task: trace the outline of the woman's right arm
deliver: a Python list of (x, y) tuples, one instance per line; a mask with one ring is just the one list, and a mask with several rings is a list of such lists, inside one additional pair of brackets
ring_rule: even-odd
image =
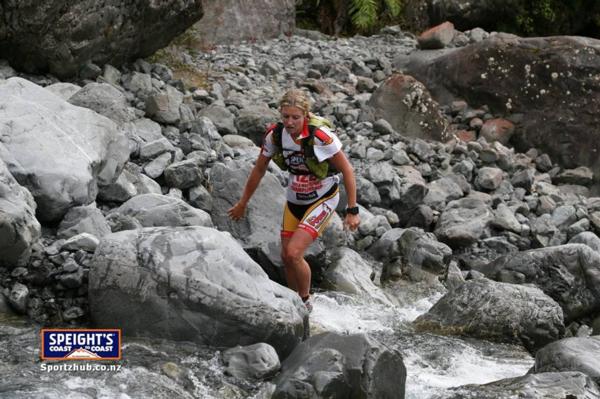
[(233, 207), (228, 210), (229, 217), (234, 220), (239, 220), (244, 216), (248, 202), (254, 193), (266, 171), (270, 160), (270, 158), (260, 153), (254, 166), (248, 178), (241, 198)]

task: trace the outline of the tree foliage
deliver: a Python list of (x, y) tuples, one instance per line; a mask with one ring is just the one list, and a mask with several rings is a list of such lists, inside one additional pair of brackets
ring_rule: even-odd
[(311, 28), (316, 28), (329, 34), (341, 34), (368, 33), (399, 17), (402, 10), (402, 0), (303, 0), (298, 7), (297, 12), (299, 24)]

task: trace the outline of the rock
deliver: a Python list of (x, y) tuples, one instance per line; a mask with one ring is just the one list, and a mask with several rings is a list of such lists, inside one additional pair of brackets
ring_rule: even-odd
[[(600, 40), (574, 36), (540, 37), (523, 38), (507, 34), (496, 34), (483, 41), (428, 59), (416, 59), (417, 55), (408, 61), (403, 57), (397, 61), (407, 64), (404, 71), (422, 82), (440, 104), (448, 105), (458, 98), (466, 100), (470, 104), (487, 104), (492, 114), (521, 114), (511, 141), (520, 152), (535, 147), (566, 168), (587, 166), (597, 175), (600, 170), (600, 159), (597, 155), (600, 150), (600, 146), (595, 127), (597, 123), (595, 116), (600, 112), (600, 97), (588, 95), (600, 89), (600, 81), (594, 79), (589, 73), (589, 65), (597, 65), (600, 61)], [(572, 115), (577, 115), (577, 123), (567, 123)], [(559, 136), (560, 140), (547, 139)]]
[(99, 243), (99, 239), (91, 234), (87, 233), (81, 233), (71, 237), (65, 241), (61, 247), (61, 250), (73, 251), (82, 250), (88, 252), (93, 253)]
[(19, 185), (9, 171), (5, 163), (0, 158), (0, 267), (12, 268), (26, 265), (29, 260), (34, 245), (41, 235), (41, 227), (35, 216), (36, 204), (32, 195), (27, 189)]
[(425, 86), (411, 76), (395, 73), (376, 89), (368, 103), (373, 108), (376, 118), (382, 118), (388, 121), (396, 131), (406, 136), (443, 141), (449, 139), (447, 121), (442, 117), (438, 104), (433, 100)]
[(503, 180), (503, 172), (501, 169), (492, 167), (483, 167), (478, 170), (477, 176), (475, 180), (475, 184), (478, 188), (489, 191), (497, 189), (501, 184)]
[(51, 85), (45, 87), (45, 89), (50, 91), (50, 92), (66, 101), (76, 93), (80, 91), (81, 87), (75, 84), (66, 82), (58, 82)]
[(111, 232), (110, 228), (101, 211), (93, 204), (90, 205), (74, 207), (69, 210), (59, 225), (57, 233), (58, 237), (67, 239), (83, 233), (88, 233), (98, 238), (101, 238)]
[(146, 115), (151, 119), (157, 122), (176, 125), (181, 119), (180, 110), (183, 100), (183, 93), (168, 84), (163, 92), (151, 95), (146, 99), (145, 106)]
[(460, 186), (456, 183), (454, 179), (450, 177), (445, 177), (435, 180), (428, 184), (428, 192), (422, 202), (427, 205), (436, 210), (442, 210), (445, 206), (447, 202), (461, 198), (464, 194)]
[(470, 244), (483, 237), (487, 232), (489, 223), (493, 220), (493, 215), (492, 211), (482, 200), (471, 198), (463, 198), (449, 203), (438, 219), (434, 232), (438, 239), (452, 247), (468, 246)]
[(418, 317), (413, 323), (419, 331), (431, 331), (437, 333), (469, 336), (501, 342), (521, 344), (531, 351), (535, 351), (545, 345), (562, 337), (564, 330), (562, 309), (555, 301), (537, 288), (496, 282), (485, 279), (468, 281), (445, 295), (426, 313)]
[(600, 336), (593, 336), (582, 338), (566, 338), (549, 344), (537, 352), (535, 358), (535, 364), (532, 371), (534, 373), (572, 371), (578, 371), (583, 373), (592, 378), (597, 384), (600, 383)]
[(124, 94), (112, 85), (105, 83), (97, 83), (93, 82), (86, 85), (68, 99), (68, 102), (76, 106), (90, 109), (112, 120), (119, 125), (124, 123), (133, 121), (136, 117), (134, 112), (128, 105), (127, 99)]
[(569, 244), (584, 244), (588, 246), (600, 254), (600, 238), (595, 234), (591, 232), (587, 231), (586, 232), (582, 232), (576, 235), (569, 240)]
[(583, 244), (567, 244), (558, 246), (529, 250), (501, 257), (490, 264), (485, 272), (487, 276), (500, 281), (519, 281), (524, 284), (534, 284), (560, 304), (563, 309), (566, 322), (593, 313), (600, 304), (600, 254)]
[(341, 247), (336, 249), (333, 255), (334, 260), (325, 272), (324, 277), (326, 281), (326, 285), (337, 291), (345, 292), (356, 296), (360, 298), (366, 298), (372, 301), (392, 306), (390, 301), (382, 290), (373, 283), (371, 276), (373, 273), (373, 267), (356, 252), (348, 248)]
[(118, 324), (125, 335), (167, 338), (171, 340), (196, 342), (205, 345), (228, 347), (264, 342), (273, 346), (280, 356), (287, 356), (303, 337), (303, 320), (307, 315), (305, 307), (296, 293), (269, 280), (267, 276), (230, 235), (205, 227), (172, 228), (168, 227), (125, 231), (105, 236), (96, 251), (90, 265), (89, 292), (91, 317), (95, 325), (100, 328)]
[[(529, 374), (521, 377), (509, 378), (482, 385), (467, 385), (450, 389), (444, 394), (443, 399), (490, 399), (507, 398), (507, 393), (513, 394), (524, 399), (536, 399), (540, 398), (555, 399), (577, 398), (584, 399), (593, 399), (600, 396), (600, 390), (590, 377), (578, 372), (549, 372), (537, 374)], [(442, 397), (434, 397), (434, 399), (442, 399)]]
[(559, 174), (553, 179), (553, 183), (557, 184), (561, 184), (578, 185), (588, 186), (592, 184), (594, 179), (594, 175), (591, 169), (584, 166), (573, 169), (568, 169)]
[(30, 293), (28, 287), (22, 284), (17, 282), (12, 287), (9, 293), (8, 300), (9, 303), (13, 308), (16, 311), (20, 314), (26, 314), (27, 310), (27, 305), (29, 298)]
[(417, 39), (420, 49), (440, 49), (449, 45), (452, 41), (456, 33), (454, 26), (451, 22), (445, 22), (436, 26), (435, 26), (420, 34)]
[(165, 180), (168, 186), (178, 188), (182, 190), (196, 186), (202, 182), (204, 178), (203, 171), (194, 160), (186, 160), (170, 164), (164, 171)]
[(0, 32), (0, 53), (16, 67), (31, 73), (43, 73), (48, 72), (62, 78), (74, 76), (83, 66), (91, 61), (98, 65), (109, 63), (117, 67), (125, 62), (148, 56), (166, 45), (188, 27), (203, 16), (202, 2), (198, 0), (170, 1), (158, 3), (123, 3), (116, 1), (105, 3), (88, 3), (83, 1), (69, 2), (54, 0), (41, 7), (25, 7), (21, 4), (6, 4), (0, 11), (0, 19), (7, 21)]
[[(388, 260), (398, 257), (397, 262), (391, 263), (386, 263), (382, 272), (382, 280), (386, 280), (404, 274), (410, 275), (412, 280), (416, 281), (420, 280), (419, 275), (424, 272), (436, 275), (444, 275), (447, 271), (452, 251), (448, 246), (437, 241), (436, 237), (431, 233), (427, 233), (417, 228), (412, 227), (403, 231), (402, 235), (398, 239), (395, 247), (398, 251), (388, 252), (385, 257)], [(399, 266), (402, 270), (390, 270)]]
[(513, 123), (505, 119), (498, 118), (496, 119), (490, 119), (486, 121), (482, 126), (480, 130), (480, 136), (484, 138), (489, 142), (493, 142), (498, 141), (503, 144), (507, 145), (514, 132), (515, 128)]
[(243, 162), (232, 162), (225, 164), (217, 164), (210, 170), (210, 179), (212, 186), (213, 210), (211, 214), (214, 222), (218, 229), (231, 232), (233, 236), (242, 242), (245, 247), (257, 247), (269, 252), (268, 247), (271, 242), (277, 247), (280, 241), (281, 217), (285, 201), (285, 194), (284, 189), (274, 175), (269, 172), (266, 173), (248, 205), (245, 218), (237, 222), (230, 219), (227, 214), (227, 210), (235, 204), (241, 195), (247, 178), (253, 165)]
[(204, 211), (193, 207), (181, 200), (171, 196), (156, 194), (142, 194), (132, 198), (113, 211), (115, 213), (125, 216), (130, 216), (137, 220), (143, 227), (164, 226), (202, 226), (213, 227), (211, 216)]
[[(42, 222), (57, 222), (73, 206), (89, 204), (95, 200), (99, 186), (110, 184), (115, 181), (129, 156), (126, 137), (112, 121), (92, 111), (68, 104), (48, 91), (22, 78), (12, 78), (0, 83), (0, 119), (11, 123), (0, 123), (0, 155), (17, 181), (29, 189), (37, 204), (38, 219)], [(28, 112), (33, 108), (37, 109), (36, 114)], [(26, 113), (28, 118), (22, 118)]]
[(239, 378), (260, 380), (272, 377), (278, 372), (281, 366), (277, 353), (272, 346), (264, 343), (259, 343), (243, 347), (241, 346), (228, 349), (223, 352), (223, 360), (225, 364), (225, 372), (229, 375)]
[(232, 134), (238, 134), (237, 130), (234, 125), (235, 117), (228, 109), (223, 106), (212, 104), (198, 112), (198, 117), (205, 117), (209, 119), (216, 127), (221, 135)]
[(386, 347), (366, 335), (341, 335), (334, 333), (325, 333), (310, 338), (298, 346), (282, 364), (282, 371), (275, 379), (276, 389), (272, 397), (276, 399), (304, 397), (325, 397), (334, 399), (351, 398), (403, 398), (405, 389), (406, 372), (401, 355), (397, 352)]
[(281, 35), (290, 35), (295, 29), (295, 3), (291, 0), (278, 1), (270, 0), (261, 0), (250, 3), (240, 3), (234, 0), (227, 0), (216, 3), (208, 2), (203, 4), (204, 17), (193, 26), (194, 38), (199, 41), (199, 45), (208, 47), (218, 44), (238, 43), (242, 41), (253, 41), (279, 37)]
[(234, 123), (238, 132), (244, 136), (252, 140), (256, 145), (261, 146), (267, 127), (274, 123), (274, 121), (278, 121), (280, 117), (278, 112), (265, 105), (255, 105), (247, 106), (240, 110), (239, 114), (236, 118)]

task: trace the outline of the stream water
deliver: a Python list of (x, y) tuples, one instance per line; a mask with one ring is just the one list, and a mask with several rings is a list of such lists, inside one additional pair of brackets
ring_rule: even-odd
[[(57, 363), (39, 361), (39, 329), (20, 318), (0, 318), (0, 398), (154, 398), (169, 399), (173, 398), (232, 399), (242, 398), (267, 399), (272, 391), (272, 384), (243, 381), (225, 375), (219, 350), (190, 344), (161, 340), (148, 340), (124, 338), (123, 359), (119, 362), (100, 362), (103, 366), (120, 366), (120, 370), (96, 371), (50, 371), (44, 368)], [(420, 297), (400, 298), (402, 306), (389, 306), (358, 299), (343, 293), (329, 291), (315, 294), (313, 298), (313, 311), (311, 315), (311, 334), (327, 331), (343, 333), (367, 333), (402, 353), (407, 370), (406, 399), (442, 398), (446, 388), (466, 384), (481, 384), (504, 378), (522, 376), (533, 364), (533, 358), (521, 347), (477, 340), (417, 333), (412, 328), (411, 321), (426, 311), (442, 296), (443, 292), (433, 290)], [(60, 362), (82, 365), (99, 362)]]

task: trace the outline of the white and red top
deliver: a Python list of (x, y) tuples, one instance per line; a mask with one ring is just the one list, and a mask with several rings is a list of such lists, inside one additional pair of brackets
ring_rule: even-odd
[[(340, 182), (337, 175), (329, 176), (321, 180), (310, 173), (304, 161), (305, 157), (300, 140), (307, 139), (310, 135), (308, 123), (305, 123), (303, 131), (296, 142), (284, 127), (282, 134), (282, 152), (287, 166), (291, 173), (286, 195), (289, 202), (300, 205), (311, 204), (328, 192), (336, 184)], [(330, 158), (342, 149), (342, 144), (338, 137), (327, 127), (318, 127), (314, 133), (314, 153), (319, 162)], [(271, 158), (276, 153), (277, 148), (273, 141), (273, 126), (266, 134), (261, 151), (264, 156)], [(294, 172), (301, 173), (309, 174), (294, 174)]]

